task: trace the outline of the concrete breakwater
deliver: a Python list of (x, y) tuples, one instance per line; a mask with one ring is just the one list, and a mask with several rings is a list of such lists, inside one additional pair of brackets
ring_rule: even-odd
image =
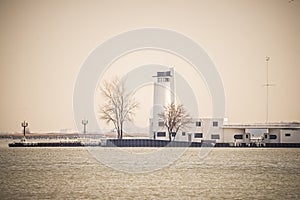
[(242, 143), (242, 144), (237, 145), (229, 143), (215, 143), (214, 141), (206, 140), (199, 142), (168, 141), (164, 140), (142, 139), (103, 139), (96, 141), (78, 141), (74, 140), (66, 141), (67, 140), (59, 141), (52, 141), (40, 142), (28, 141), (13, 142), (8, 144), (9, 147), (81, 147), (88, 146), (117, 147), (224, 147), (255, 148), (259, 147), (274, 148), (300, 148), (300, 143), (273, 143), (261, 144), (259, 145), (255, 144), (247, 145)]
[(101, 139), (103, 140), (95, 141), (76, 141), (72, 140), (68, 141), (65, 140), (59, 141), (36, 142), (27, 140), (28, 141), (24, 141), (9, 143), (9, 147), (78, 147), (91, 146), (114, 147), (194, 147), (209, 146), (213, 147), (215, 143), (202, 142), (204, 143), (194, 142), (185, 142), (171, 141), (147, 139), (121, 139), (123, 140), (117, 139)]

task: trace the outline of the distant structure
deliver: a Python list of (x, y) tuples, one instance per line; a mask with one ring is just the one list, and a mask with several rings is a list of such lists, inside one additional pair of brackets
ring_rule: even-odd
[(84, 127), (84, 134), (86, 134), (86, 125), (88, 124), (88, 120), (84, 119), (83, 118), (82, 123)]
[(24, 122), (21, 123), (21, 125), (23, 128), (23, 133), (25, 139), (26, 130), (26, 127), (28, 127), (28, 121), (27, 123), (24, 119)]
[[(300, 123), (296, 122), (288, 122), (272, 123), (268, 122), (268, 115), (266, 123), (228, 124), (227, 118), (193, 118), (193, 123), (189, 129), (185, 130), (180, 130), (176, 135), (175, 141), (202, 142), (219, 143), (220, 146), (224, 145), (237, 146), (271, 146), (275, 147), (284, 145), (289, 146), (293, 146), (293, 144), (300, 144)], [(149, 137), (158, 140), (168, 140), (168, 134), (163, 122), (163, 120), (158, 117), (158, 114), (164, 111), (163, 107), (172, 102), (176, 103), (175, 90), (175, 85), (174, 68), (170, 68), (169, 71), (157, 72), (154, 81), (153, 114), (151, 119), (150, 117), (150, 122)], [(271, 86), (267, 76), (267, 88)], [(266, 61), (268, 62), (270, 58), (267, 56)]]

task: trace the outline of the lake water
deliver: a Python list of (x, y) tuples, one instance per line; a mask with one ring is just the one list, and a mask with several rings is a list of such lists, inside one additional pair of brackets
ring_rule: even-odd
[[(189, 148), (174, 162), (168, 166), (151, 172), (139, 173), (131, 173), (119, 171), (102, 164), (88, 151), (84, 147), (62, 148), (9, 148), (2, 145), (0, 149), (0, 199), (111, 199), (115, 198), (124, 199), (136, 198), (141, 199), (234, 199), (300, 199), (300, 149), (219, 148), (215, 148), (203, 159), (199, 159), (199, 149)], [(158, 149), (133, 148), (124, 150), (136, 152), (152, 151)], [(107, 151), (107, 149), (99, 148), (99, 151)]]

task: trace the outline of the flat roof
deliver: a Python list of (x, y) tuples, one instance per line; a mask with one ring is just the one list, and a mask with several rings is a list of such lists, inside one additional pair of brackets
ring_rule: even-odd
[(270, 128), (289, 128), (300, 129), (300, 122), (280, 122), (276, 123), (256, 123), (238, 124), (223, 124), (223, 127), (221, 128), (242, 128), (240, 129), (247, 128), (257, 129)]

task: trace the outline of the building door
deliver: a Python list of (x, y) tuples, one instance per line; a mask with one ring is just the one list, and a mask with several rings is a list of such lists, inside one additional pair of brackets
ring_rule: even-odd
[(188, 134), (188, 142), (191, 142), (192, 140), (192, 134)]

